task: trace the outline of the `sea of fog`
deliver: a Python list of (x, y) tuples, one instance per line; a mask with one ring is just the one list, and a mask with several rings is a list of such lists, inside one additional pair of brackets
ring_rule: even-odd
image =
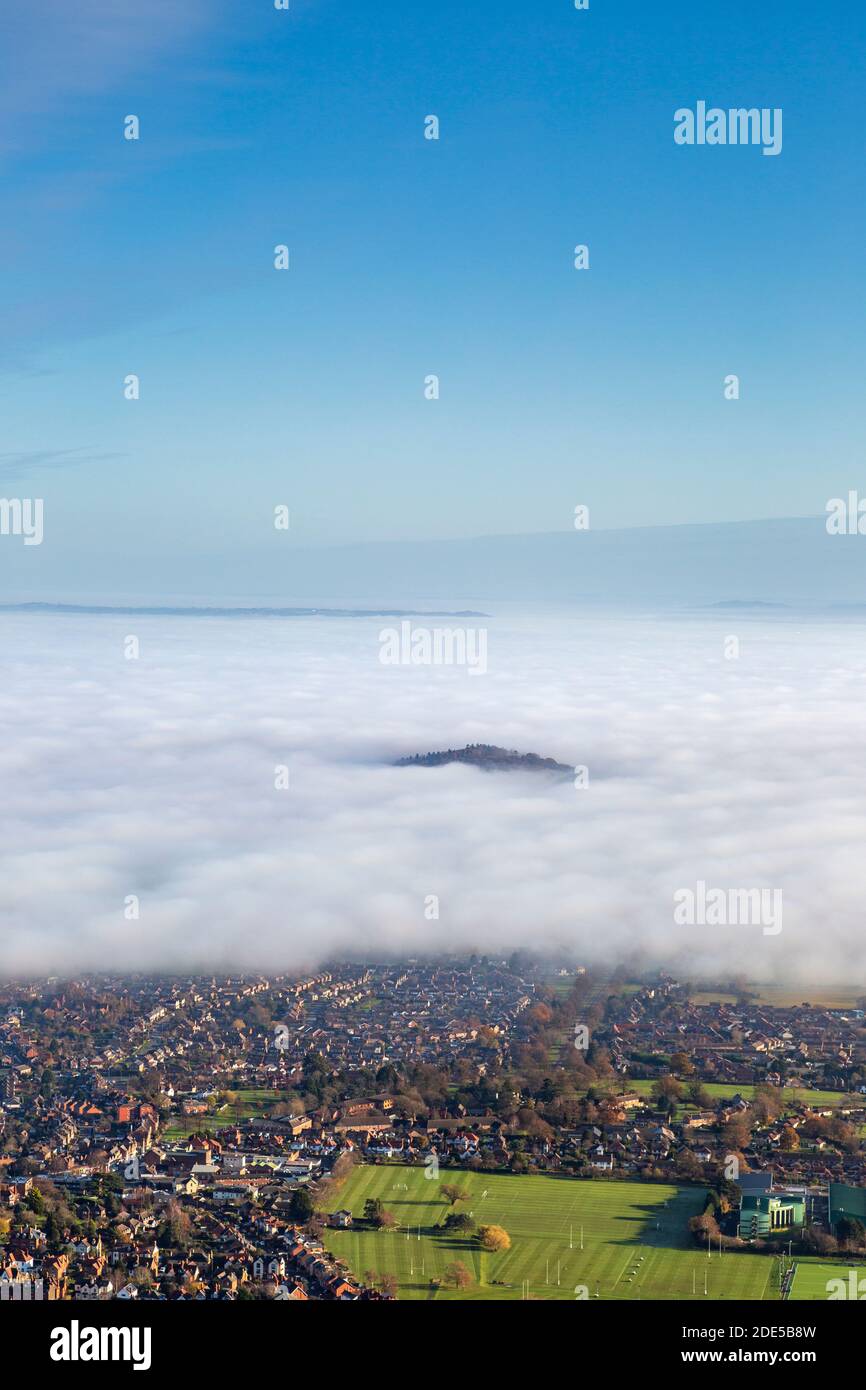
[[(674, 615), (487, 606), (475, 599), (448, 607), (486, 609), (490, 616), (461, 621), (486, 633), (486, 672), (455, 666), (382, 664), (382, 631), (400, 622), (385, 618), (267, 618), (7, 613), (0, 614), (2, 831), (0, 972), (47, 974), (88, 969), (306, 968), (334, 956), (551, 946), (582, 963), (666, 964), (691, 976), (723, 974), (827, 983), (862, 976), (866, 860), (866, 619), (800, 615), (789, 610), (715, 609)], [(574, 779), (479, 771), (470, 767), (395, 768), (399, 756), (476, 742), (535, 752), (582, 770)], [(758, 921), (676, 921), (674, 894), (702, 883), (715, 891), (763, 889), (782, 895), (781, 930)], [(449, 626), (448, 619), (415, 617), (412, 629)]]

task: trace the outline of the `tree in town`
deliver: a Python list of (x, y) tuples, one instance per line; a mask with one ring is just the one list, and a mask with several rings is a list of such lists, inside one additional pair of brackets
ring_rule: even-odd
[(683, 1100), (684, 1088), (673, 1075), (663, 1075), (654, 1082), (651, 1091), (651, 1096), (654, 1102), (661, 1108), (667, 1109)]
[(298, 1224), (304, 1224), (310, 1220), (314, 1213), (314, 1202), (311, 1194), (306, 1187), (299, 1187), (292, 1192), (289, 1204), (289, 1219)]
[(383, 1210), (383, 1202), (378, 1198), (369, 1198), (365, 1200), (363, 1216), (365, 1220), (371, 1224), (378, 1224), (378, 1220)]

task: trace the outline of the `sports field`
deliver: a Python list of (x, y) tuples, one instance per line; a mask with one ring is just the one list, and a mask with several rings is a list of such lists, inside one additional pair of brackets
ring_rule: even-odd
[[(798, 1086), (784, 1086), (779, 1093), (786, 1105), (805, 1104), (811, 1107), (832, 1108), (841, 1105), (856, 1105), (862, 1102), (862, 1097), (850, 1092), (814, 1090)], [(719, 1083), (702, 1083), (704, 1089), (712, 1100), (730, 1099), (737, 1095), (749, 1100), (754, 1098), (755, 1086), (751, 1084)], [(649, 1096), (653, 1086), (653, 1081), (644, 1079), (627, 1079), (624, 1085), (620, 1085), (615, 1089), (608, 1087), (609, 1092), (615, 1095), (617, 1090), (625, 1090)]]
[[(656, 1184), (565, 1179), (543, 1175), (512, 1176), (443, 1170), (440, 1181), (426, 1179), (424, 1168), (386, 1165), (357, 1167), (332, 1205), (349, 1209), (361, 1219), (366, 1198), (378, 1197), (400, 1224), (397, 1230), (328, 1230), (325, 1244), (362, 1279), (370, 1269), (397, 1277), (399, 1298), (408, 1299), (544, 1299), (576, 1299), (581, 1285), (591, 1298), (622, 1300), (778, 1299), (778, 1261), (752, 1253), (703, 1254), (692, 1246), (687, 1227), (689, 1217), (703, 1208), (704, 1189)], [(475, 1223), (503, 1225), (512, 1239), (511, 1249), (498, 1255), (481, 1252), (475, 1240), (442, 1227), (449, 1210), (471, 1213)], [(461, 1261), (471, 1273), (472, 1284), (463, 1291), (432, 1285), (454, 1261)], [(453, 1183), (469, 1191), (469, 1199), (452, 1209), (441, 1194), (441, 1182)]]
[(844, 1294), (846, 1300), (852, 1296), (851, 1271), (855, 1272), (856, 1296), (858, 1300), (866, 1298), (866, 1266), (856, 1261), (826, 1261), (810, 1258), (802, 1259), (798, 1257), (793, 1283), (789, 1297), (790, 1301), (828, 1301), (831, 1292), (838, 1293), (838, 1287), (828, 1287), (832, 1281), (843, 1280)]
[[(847, 1010), (859, 1007), (865, 990), (856, 983), (848, 986), (824, 987), (802, 986), (788, 987), (768, 984), (752, 983), (747, 988), (754, 1001), (771, 1007), (788, 1008), (806, 1003), (812, 1006)], [(736, 1003), (735, 994), (709, 989), (691, 994), (692, 1002), (699, 1005), (717, 1002)]]

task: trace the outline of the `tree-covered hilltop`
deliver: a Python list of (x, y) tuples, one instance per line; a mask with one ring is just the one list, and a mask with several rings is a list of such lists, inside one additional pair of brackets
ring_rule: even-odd
[(515, 770), (538, 770), (571, 774), (574, 769), (551, 758), (544, 758), (534, 753), (523, 753), (488, 744), (471, 744), (463, 748), (429, 752), (405, 757), (398, 760), (394, 766), (437, 766), (455, 762), (467, 763), (488, 770), (506, 769)]

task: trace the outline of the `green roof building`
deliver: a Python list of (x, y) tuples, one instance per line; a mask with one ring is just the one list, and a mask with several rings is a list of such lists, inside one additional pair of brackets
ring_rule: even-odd
[(866, 1225), (866, 1189), (838, 1183), (830, 1182), (828, 1196), (830, 1229), (834, 1230), (840, 1220), (846, 1217), (856, 1219)]
[(805, 1224), (805, 1202), (803, 1197), (795, 1196), (755, 1193), (743, 1195), (738, 1230), (739, 1237), (747, 1240), (788, 1234)]

